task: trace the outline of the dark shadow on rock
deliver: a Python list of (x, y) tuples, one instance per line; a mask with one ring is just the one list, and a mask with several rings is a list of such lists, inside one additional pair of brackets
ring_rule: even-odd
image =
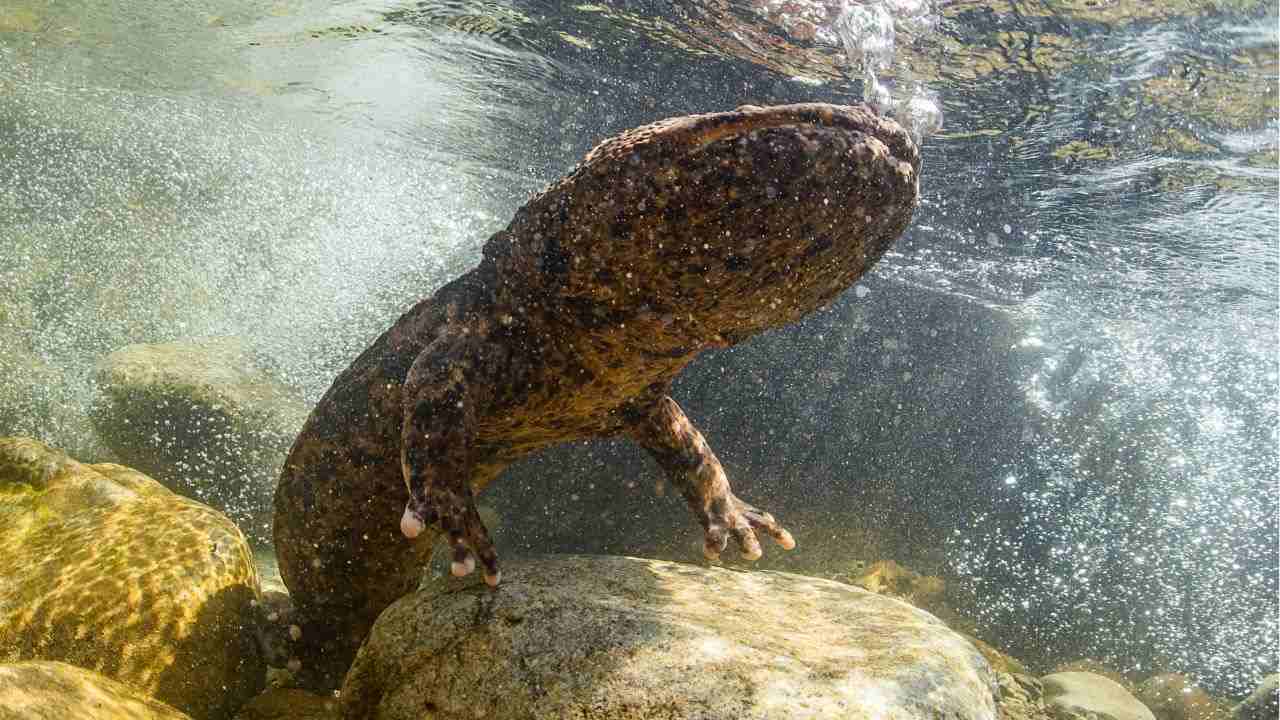
[[(209, 703), (207, 714), (203, 715), (187, 710), (196, 719), (224, 720), (234, 717), (238, 709), (262, 691), (266, 680), (266, 665), (255, 638), (255, 616), (246, 610), (256, 598), (249, 587), (237, 586), (218, 592), (201, 606), (194, 619), (194, 634), (175, 644), (173, 662), (159, 675), (154, 696), (178, 707), (177, 699), (203, 695)], [(214, 664), (227, 670), (228, 683), (212, 692), (207, 678), (192, 670), (206, 664)]]

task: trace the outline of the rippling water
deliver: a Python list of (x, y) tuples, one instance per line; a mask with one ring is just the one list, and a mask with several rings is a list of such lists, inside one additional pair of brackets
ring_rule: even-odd
[(1024, 655), (1096, 656), (1126, 670), (1159, 665), (1193, 673), (1225, 692), (1242, 693), (1276, 662), (1278, 418), (1277, 19), (1274, 3), (1120, 0), (885, 2), (864, 5), (896, 19), (892, 56), (869, 77), (847, 0), (672, 1), (560, 4), (490, 0), (435, 2), (216, 2), (199, 9), (174, 3), (7, 0), (0, 15), (0, 334), (30, 350), (48, 377), (41, 413), (7, 420), (0, 433), (30, 433), (87, 458), (100, 451), (83, 420), (93, 362), (123, 344), (218, 334), (244, 336), (312, 399), (404, 306), (470, 266), (482, 242), (533, 192), (609, 133), (671, 114), (807, 99), (849, 101), (884, 87), (884, 106), (943, 127), (925, 141), (924, 203), (911, 230), (875, 272), (878, 277), (1005, 311), (1021, 323), (1019, 386), (1037, 417), (1012, 456), (998, 455), (987, 479), (994, 504), (957, 519), (945, 552), (950, 573), (975, 596), (980, 621), (1006, 630), (1006, 642)]

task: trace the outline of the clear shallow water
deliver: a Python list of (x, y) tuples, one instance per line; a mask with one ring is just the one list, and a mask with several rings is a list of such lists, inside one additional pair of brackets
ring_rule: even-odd
[[(0, 11), (0, 285), (10, 306), (0, 325), (50, 366), (49, 410), (0, 431), (35, 434), (84, 456), (97, 451), (79, 410), (90, 401), (92, 363), (121, 345), (217, 334), (244, 336), (312, 399), (405, 306), (470, 265), (483, 241), (532, 193), (606, 135), (659, 117), (753, 103), (857, 99), (867, 85), (838, 34), (839, 4), (639, 4), (219, 2), (213, 11), (150, 3), (48, 3), (9, 0)], [(1241, 693), (1276, 663), (1278, 417), (1277, 18), (1270, 3), (991, 2), (938, 3), (924, 23), (899, 27), (893, 64), (878, 77), (904, 93), (917, 85), (937, 97), (946, 124), (925, 143), (924, 203), (912, 228), (875, 272), (877, 277), (1002, 309), (1022, 322), (1020, 388), (1042, 422), (1024, 432), (1013, 455), (993, 450), (989, 486), (996, 508), (957, 512), (945, 551), (948, 570), (980, 599), (980, 621), (1006, 630), (1008, 646), (1025, 655), (1092, 656), (1136, 672), (1156, 664), (1193, 673), (1224, 692)]]

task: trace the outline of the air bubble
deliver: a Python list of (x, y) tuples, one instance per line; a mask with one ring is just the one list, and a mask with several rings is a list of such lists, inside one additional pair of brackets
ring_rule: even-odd
[[(943, 125), (943, 114), (935, 95), (911, 77), (909, 69), (904, 66), (894, 67), (898, 34), (919, 36), (929, 34), (937, 27), (937, 17), (928, 0), (878, 0), (868, 3), (847, 6), (831, 27), (843, 47), (853, 72), (863, 83), (863, 100), (880, 112), (894, 115), (907, 129), (918, 142), (940, 130)], [(888, 82), (882, 78), (892, 67), (895, 83)]]

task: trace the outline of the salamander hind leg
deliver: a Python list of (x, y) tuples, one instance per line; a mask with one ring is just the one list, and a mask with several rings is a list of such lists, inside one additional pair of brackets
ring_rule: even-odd
[(708, 559), (718, 559), (732, 537), (744, 558), (753, 562), (763, 554), (756, 531), (767, 533), (782, 548), (789, 550), (795, 547), (794, 538), (770, 515), (735, 496), (719, 461), (702, 436), (673, 399), (664, 395), (650, 405), (633, 408), (628, 414), (628, 434), (655, 458), (672, 484), (679, 489), (704, 531), (704, 553)]

